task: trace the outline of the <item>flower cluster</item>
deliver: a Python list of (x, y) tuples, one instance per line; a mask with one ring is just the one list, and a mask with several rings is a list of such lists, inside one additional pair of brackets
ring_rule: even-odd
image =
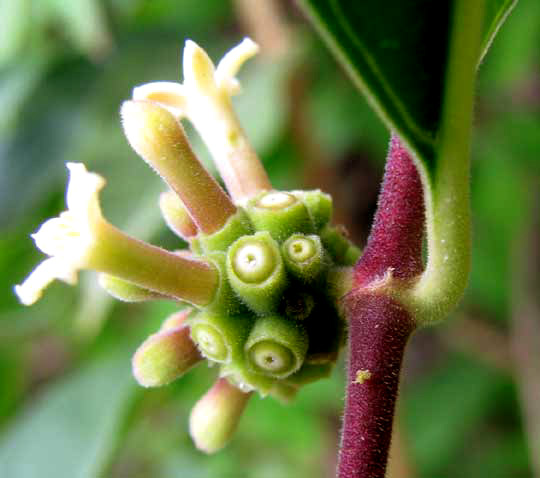
[[(231, 96), (240, 90), (235, 76), (243, 62), (257, 52), (257, 46), (248, 39), (228, 52), (216, 68), (202, 48), (187, 40), (183, 59), (184, 83), (150, 83), (134, 89), (133, 100), (124, 102), (121, 112), (125, 134), (132, 147), (163, 179), (170, 188), (160, 196), (160, 208), (169, 227), (189, 244), (189, 250), (171, 252), (131, 238), (103, 219), (97, 195), (106, 182), (80, 164), (69, 163), (70, 177), (67, 193), (68, 211), (44, 223), (34, 237), (37, 246), (48, 256), (16, 290), (21, 302), (29, 306), (41, 296), (42, 291), (54, 278), (74, 283), (81, 268), (100, 271), (100, 284), (112, 295), (127, 302), (163, 298), (185, 302), (189, 305), (166, 320), (159, 331), (147, 338), (133, 356), (133, 375), (142, 386), (153, 387), (169, 383), (203, 360), (216, 365), (218, 381), (193, 409), (190, 421), (190, 432), (199, 448), (209, 453), (221, 448), (230, 438), (252, 391), (288, 402), (303, 385), (329, 375), (346, 334), (336, 303), (335, 281), (344, 267), (355, 262), (360, 252), (350, 244), (340, 228), (331, 225), (332, 199), (321, 191), (277, 191), (272, 188), (265, 171), (247, 139), (232, 109)], [(229, 193), (225, 192), (194, 155), (179, 120), (186, 117), (195, 127), (210, 150)]]

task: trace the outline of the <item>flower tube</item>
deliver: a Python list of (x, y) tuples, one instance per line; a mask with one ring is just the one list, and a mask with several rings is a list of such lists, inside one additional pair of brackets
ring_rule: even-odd
[(70, 178), (67, 190), (67, 201), (68, 209), (57, 217), (47, 220), (33, 237), (37, 247), (51, 257), (40, 263), (22, 284), (15, 286), (15, 291), (23, 304), (31, 305), (40, 298), (44, 289), (56, 278), (72, 284), (76, 283), (78, 271), (82, 269), (91, 269), (118, 277), (160, 294), (204, 306), (213, 299), (219, 278), (217, 269), (210, 263), (190, 257), (181, 256), (135, 239), (117, 229), (102, 217), (97, 195), (106, 183), (98, 174), (88, 172), (82, 163), (68, 163)]
[(244, 62), (258, 52), (258, 47), (254, 42), (247, 38), (226, 54), (216, 68), (204, 50), (191, 40), (186, 41), (183, 57), (184, 83), (162, 82), (149, 83), (133, 89), (133, 99), (155, 101), (167, 108), (178, 117), (187, 117), (194, 126), (211, 152), (219, 172), (233, 199), (237, 202), (254, 196), (262, 191), (272, 189), (267, 175), (257, 155), (251, 146), (233, 110), (231, 96), (239, 92), (240, 86), (235, 76)]

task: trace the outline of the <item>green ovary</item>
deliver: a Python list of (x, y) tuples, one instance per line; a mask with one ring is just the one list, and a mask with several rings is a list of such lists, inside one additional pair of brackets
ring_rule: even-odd
[(255, 344), (249, 349), (248, 353), (252, 364), (256, 370), (262, 373), (275, 374), (283, 374), (294, 368), (295, 364), (294, 356), (290, 349), (278, 343), (269, 340), (265, 340)]
[(258, 283), (263, 282), (271, 275), (275, 268), (276, 264), (273, 251), (265, 244), (255, 239), (248, 241), (236, 250), (232, 263), (234, 271), (239, 278), (244, 282), (249, 283)]
[(296, 238), (287, 244), (286, 250), (288, 255), (290, 259), (296, 262), (303, 262), (308, 260), (314, 256), (317, 252), (317, 249), (312, 241), (308, 238), (300, 238)]
[(297, 202), (296, 198), (293, 195), (286, 192), (272, 192), (264, 195), (256, 202), (256, 206), (261, 208), (268, 209), (272, 209), (276, 210), (283, 209)]
[(201, 352), (209, 359), (219, 362), (224, 362), (228, 359), (229, 351), (221, 335), (216, 328), (207, 324), (197, 324), (192, 327), (191, 334), (193, 339), (197, 344)]

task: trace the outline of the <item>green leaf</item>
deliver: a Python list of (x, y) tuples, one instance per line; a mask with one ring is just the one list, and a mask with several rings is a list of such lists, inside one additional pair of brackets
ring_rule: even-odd
[[(329, 47), (342, 63), (354, 82), (367, 97), (369, 102), (389, 128), (396, 130), (424, 161), (430, 170), (433, 166), (438, 135), (441, 127), (448, 48), (451, 35), (454, 1), (434, 2), (427, 0), (417, 0), (405, 2), (399, 0), (350, 2), (342, 0), (302, 0), (302, 4)], [(516, 1), (512, 0), (486, 0), (482, 47), (483, 56), (497, 31)]]
[(129, 370), (129, 356), (124, 346), (113, 350), (108, 349), (75, 373), (47, 389), (21, 416), (17, 417), (0, 442), (0, 476), (23, 478), (27, 477), (88, 478), (99, 476), (114, 450), (118, 430), (130, 409), (130, 405), (135, 389)]

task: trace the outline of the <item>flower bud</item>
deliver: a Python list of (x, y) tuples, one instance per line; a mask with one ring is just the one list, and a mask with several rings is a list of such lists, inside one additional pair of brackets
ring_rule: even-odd
[(169, 330), (174, 329), (187, 325), (186, 321), (189, 316), (194, 310), (191, 308), (186, 308), (172, 314), (164, 320), (161, 326), (159, 331), (161, 332)]
[(166, 222), (169, 228), (185, 241), (188, 241), (198, 233), (197, 227), (191, 218), (187, 210), (181, 200), (174, 191), (170, 190), (160, 194), (159, 205), (162, 215)]
[(268, 231), (275, 240), (281, 243), (293, 233), (313, 233), (314, 229), (310, 219), (308, 211), (305, 205), (291, 193), (278, 191), (266, 192), (247, 203), (246, 210), (256, 230), (261, 231)]
[(283, 262), (280, 254), (278, 245), (268, 232), (260, 232), (250, 236), (245, 236), (237, 240), (229, 249), (227, 255), (227, 273), (231, 286), (243, 302), (255, 312), (262, 315), (276, 310), (279, 304), (279, 300), (287, 283)]
[(287, 377), (299, 369), (304, 361), (308, 347), (308, 338), (304, 329), (297, 323), (275, 316), (258, 318), (253, 328), (244, 347), (248, 363), (254, 372), (277, 378)]
[(154, 387), (167, 384), (180, 377), (196, 364), (203, 360), (197, 348), (191, 339), (189, 327), (181, 325), (174, 328), (163, 329), (147, 338), (137, 350), (132, 360), (133, 374), (140, 385), (147, 387)]
[(148, 300), (168, 298), (168, 297), (157, 292), (146, 289), (130, 282), (108, 274), (102, 273), (98, 277), (99, 285), (113, 297), (124, 302), (140, 302)]
[(220, 378), (212, 387), (197, 403), (191, 411), (189, 423), (190, 434), (197, 448), (208, 454), (216, 452), (225, 446), (234, 433), (250, 396), (229, 383), (226, 379)]
[(122, 104), (121, 113), (125, 135), (133, 149), (161, 176), (180, 198), (194, 221), (203, 232), (211, 233), (220, 229), (231, 215), (236, 212), (236, 208), (216, 181), (208, 172), (193, 153), (182, 126), (171, 112), (155, 103), (148, 101), (127, 101)]

